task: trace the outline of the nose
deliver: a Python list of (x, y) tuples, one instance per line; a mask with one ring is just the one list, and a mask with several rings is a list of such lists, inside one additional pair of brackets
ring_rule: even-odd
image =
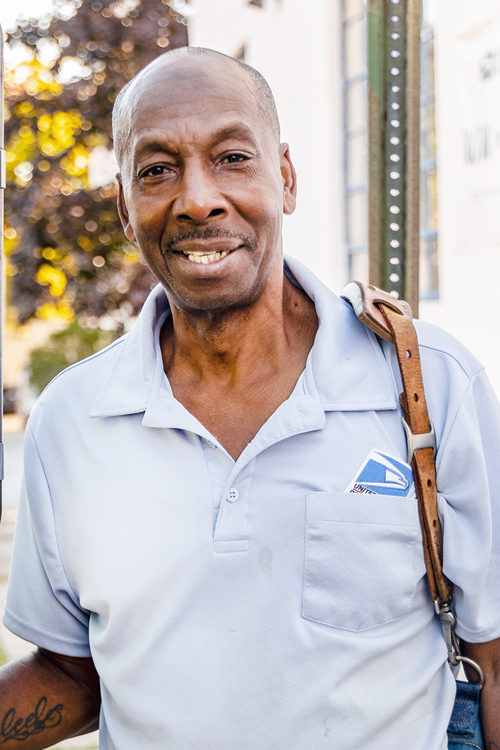
[(173, 205), (173, 212), (176, 219), (182, 223), (204, 224), (211, 217), (223, 216), (227, 214), (227, 204), (217, 187), (216, 178), (207, 166), (199, 163), (185, 163), (182, 178), (179, 184), (179, 191)]

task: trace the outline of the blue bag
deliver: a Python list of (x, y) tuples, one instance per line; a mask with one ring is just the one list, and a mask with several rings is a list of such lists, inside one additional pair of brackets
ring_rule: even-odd
[(457, 692), (454, 706), (448, 729), (448, 748), (455, 750), (469, 750), (473, 748), (484, 750), (483, 738), (479, 716), (480, 698), (480, 689), (478, 684), (456, 680)]

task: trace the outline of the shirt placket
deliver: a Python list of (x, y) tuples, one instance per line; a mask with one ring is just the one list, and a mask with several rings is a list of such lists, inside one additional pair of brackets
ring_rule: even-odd
[(214, 551), (219, 553), (247, 551), (249, 547), (249, 540), (247, 530), (249, 497), (251, 484), (255, 469), (256, 458), (240, 469), (232, 472), (224, 487), (214, 533)]
[(325, 423), (324, 411), (318, 400), (308, 397), (285, 401), (270, 418), (264, 427), (244, 451), (236, 463), (225, 485), (215, 527), (213, 542), (215, 552), (234, 552), (247, 551), (249, 547), (248, 520), (249, 501), (252, 482), (259, 455), (263, 450), (271, 449), (273, 445), (287, 438), (310, 430), (321, 429)]

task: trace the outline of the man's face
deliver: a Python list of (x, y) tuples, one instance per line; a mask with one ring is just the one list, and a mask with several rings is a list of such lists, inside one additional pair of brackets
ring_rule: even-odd
[(281, 229), (283, 212), (292, 212), (295, 206), (295, 178), (286, 145), (278, 146), (271, 125), (264, 120), (249, 80), (232, 62), (207, 56), (186, 56), (152, 71), (133, 102), (130, 133), (124, 148), (119, 206), (127, 237), (138, 244), (148, 265), (165, 288), (172, 303), (187, 312), (215, 311), (247, 306), (260, 296), (274, 269), (281, 265)]

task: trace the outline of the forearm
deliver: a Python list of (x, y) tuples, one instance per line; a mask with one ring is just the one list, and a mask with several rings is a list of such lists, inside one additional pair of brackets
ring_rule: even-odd
[(10, 663), (0, 669), (0, 745), (18, 747), (21, 740), (23, 750), (39, 750), (55, 744), (65, 738), (90, 731), (97, 726), (100, 698), (95, 680), (85, 682), (85, 669), (79, 670), (78, 660), (67, 660), (68, 669), (63, 659), (63, 668), (50, 657), (50, 652), (37, 651), (28, 656)]
[[(486, 643), (474, 644), (461, 641), (462, 653), (480, 665), (484, 673), (485, 679), (485, 684), (481, 692), (481, 717), (484, 739), (484, 746), (486, 750), (500, 750), (500, 638)], [(465, 664), (465, 670), (469, 681), (477, 682), (478, 677), (475, 669)]]
[(486, 683), (481, 695), (481, 709), (482, 723), (484, 738), (484, 745), (486, 750), (500, 750), (500, 684), (494, 680), (490, 679)]

